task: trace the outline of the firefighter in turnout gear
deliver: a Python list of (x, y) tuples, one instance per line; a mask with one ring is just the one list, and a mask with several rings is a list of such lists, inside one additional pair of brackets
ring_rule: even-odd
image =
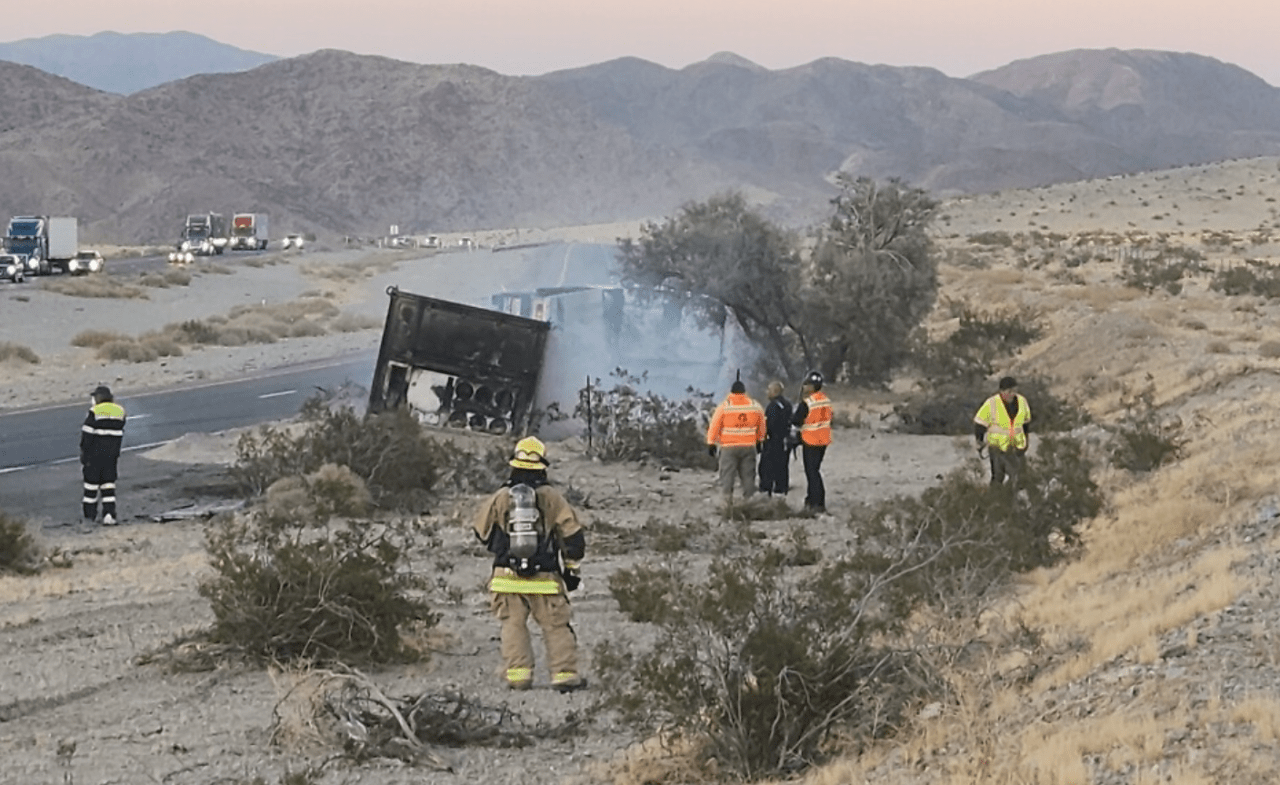
[(711, 419), (706, 436), (709, 454), (716, 458), (718, 449), (718, 476), (724, 504), (731, 505), (735, 482), (741, 486), (744, 499), (750, 498), (756, 490), (756, 456), (762, 449), (767, 433), (764, 412), (761, 406), (745, 394), (745, 385), (740, 381), (735, 381), (727, 398), (718, 405)]
[(797, 405), (793, 416), (791, 442), (801, 447), (806, 484), (805, 508), (815, 513), (825, 513), (825, 488), (821, 472), (821, 467), (827, 447), (832, 443), (831, 427), (832, 413), (831, 401), (822, 391), (824, 379), (821, 373), (815, 370), (808, 373), (802, 383), (801, 401)]
[(492, 611), (501, 624), (501, 654), (505, 663), (505, 679), (510, 689), (529, 689), (534, 679), (534, 655), (527, 623), (531, 615), (542, 630), (553, 688), (565, 693), (587, 686), (578, 670), (576, 644), (567, 594), (579, 587), (579, 565), (585, 554), (585, 534), (573, 508), (559, 491), (548, 484), (546, 446), (535, 437), (527, 437), (517, 442), (508, 481), (482, 504), (474, 523), (475, 535), (495, 557), (489, 585)]
[(126, 417), (123, 407), (115, 403), (110, 388), (99, 385), (91, 395), (91, 407), (82, 426), (80, 444), (80, 461), (82, 465), (83, 485), (82, 507), (84, 520), (91, 523), (97, 519), (99, 501), (101, 501), (103, 525), (115, 525), (117, 521), (116, 495), (117, 465), (121, 449)]
[(990, 462), (992, 487), (1001, 485), (1007, 477), (1012, 486), (1016, 488), (1029, 443), (1031, 412), (1027, 399), (1016, 391), (1017, 384), (1015, 378), (1006, 376), (998, 383), (998, 393), (986, 400), (974, 416), (974, 432), (978, 445), (979, 455), (986, 448)]

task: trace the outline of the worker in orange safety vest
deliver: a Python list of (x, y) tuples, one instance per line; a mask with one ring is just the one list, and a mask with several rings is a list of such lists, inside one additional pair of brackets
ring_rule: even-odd
[(731, 505), (735, 483), (740, 484), (744, 500), (750, 498), (756, 491), (756, 457), (762, 448), (766, 435), (766, 423), (763, 407), (746, 395), (745, 384), (738, 379), (732, 385), (729, 395), (717, 406), (707, 430), (706, 439), (709, 455), (718, 458), (718, 479), (723, 501), (727, 509)]
[(801, 447), (806, 480), (805, 508), (814, 513), (825, 514), (825, 487), (821, 473), (821, 467), (827, 447), (832, 443), (831, 424), (833, 411), (830, 399), (822, 391), (824, 377), (818, 370), (812, 370), (806, 376), (802, 384), (801, 400), (797, 405), (793, 416), (791, 442)]

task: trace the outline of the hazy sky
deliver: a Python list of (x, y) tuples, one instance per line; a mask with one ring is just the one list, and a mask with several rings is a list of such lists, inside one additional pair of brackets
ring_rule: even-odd
[(536, 74), (631, 55), (678, 68), (728, 50), (773, 69), (799, 65), (827, 55), (865, 63), (933, 66), (952, 76), (964, 76), (1021, 58), (1075, 48), (1157, 49), (1200, 53), (1243, 67), (1280, 86), (1280, 2), (1273, 0), (795, 0), (417, 0), (215, 0), (206, 4), (168, 0), (59, 0), (56, 13), (17, 13), (5, 15), (0, 37), (8, 41), (60, 33), (192, 31), (246, 49), (291, 56), (329, 47), (423, 63), (471, 63), (511, 75)]

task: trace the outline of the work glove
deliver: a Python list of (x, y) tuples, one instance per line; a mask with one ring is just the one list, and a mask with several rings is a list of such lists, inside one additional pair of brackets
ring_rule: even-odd
[(986, 449), (986, 443), (979, 442), (977, 446), (977, 451), (979, 458), (983, 457)]
[(717, 455), (717, 449), (715, 445), (708, 445), (708, 455), (714, 459)]
[(571, 570), (565, 569), (562, 575), (567, 592), (572, 592), (579, 588), (582, 579), (576, 570)]

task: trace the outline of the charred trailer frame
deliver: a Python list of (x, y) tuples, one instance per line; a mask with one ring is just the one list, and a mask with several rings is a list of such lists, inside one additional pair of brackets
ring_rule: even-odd
[(522, 432), (531, 412), (550, 326), (547, 322), (405, 292), (394, 286), (387, 289), (390, 300), (369, 399), (369, 412), (374, 413), (407, 405), (427, 425), (460, 428), (497, 435)]

